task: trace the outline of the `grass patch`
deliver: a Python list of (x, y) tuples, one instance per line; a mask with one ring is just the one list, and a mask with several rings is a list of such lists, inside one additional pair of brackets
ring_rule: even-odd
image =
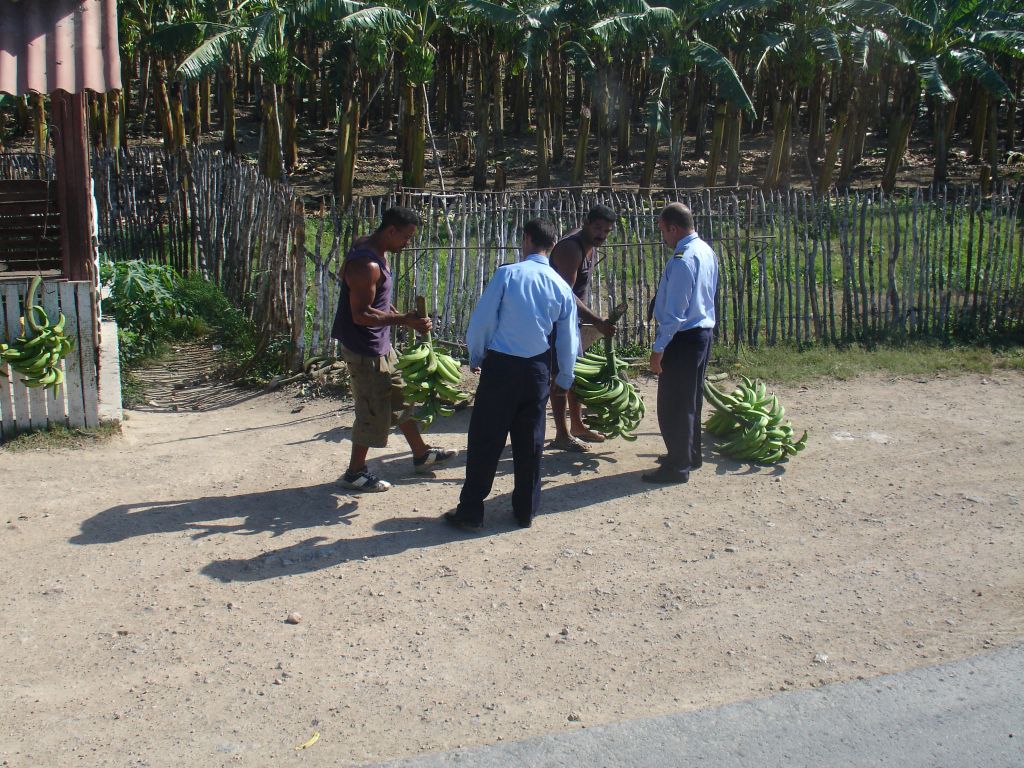
[(861, 345), (842, 347), (821, 346), (799, 350), (793, 345), (735, 350), (716, 347), (710, 370), (745, 375), (779, 385), (793, 385), (820, 378), (851, 379), (859, 375), (878, 372), (896, 375), (934, 375), (940, 373), (990, 373), (995, 370), (1024, 370), (1024, 348), (994, 349), (982, 347), (963, 347), (919, 343), (910, 345), (865, 347)]
[(56, 426), (43, 430), (21, 434), (0, 445), (0, 449), (11, 452), (44, 451), (63, 449), (79, 449), (93, 447), (100, 443), (105, 442), (121, 434), (121, 423), (113, 421), (107, 421), (94, 428), (87, 428)]

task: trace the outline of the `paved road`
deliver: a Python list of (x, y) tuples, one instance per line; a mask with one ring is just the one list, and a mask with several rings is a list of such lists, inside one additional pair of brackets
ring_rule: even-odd
[(697, 766), (704, 768), (870, 768), (881, 766), (900, 768), (1024, 768), (1024, 644), (957, 662), (871, 679), (788, 693), (712, 709), (572, 731), (526, 741), (473, 748), (386, 763), (389, 768), (487, 768), (577, 766), (589, 768), (667, 768)]

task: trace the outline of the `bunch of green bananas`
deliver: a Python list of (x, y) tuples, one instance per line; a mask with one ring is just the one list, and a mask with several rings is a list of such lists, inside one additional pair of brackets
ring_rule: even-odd
[(605, 339), (605, 352), (596, 351), (596, 344), (581, 357), (577, 359), (574, 369), (575, 379), (572, 390), (587, 409), (583, 419), (588, 428), (609, 438), (620, 437), (630, 442), (637, 438), (633, 433), (645, 414), (645, 404), (635, 388), (624, 376), (629, 364), (616, 356), (611, 339)]
[[(0, 361), (9, 364), (13, 370), (23, 376), (22, 383), (31, 388), (50, 387), (54, 397), (64, 382), (64, 372), (59, 366), (60, 360), (70, 352), (74, 345), (74, 339), (64, 334), (65, 316), (61, 312), (56, 323), (52, 323), (45, 309), (35, 303), (35, 294), (43, 279), (37, 275), (31, 282), (27, 296), (25, 314), (22, 319), (23, 334), (8, 343), (0, 343)], [(0, 375), (7, 376), (6, 372), (0, 366)], [(32, 336), (28, 337), (28, 331), (32, 331)]]
[(460, 364), (454, 358), (434, 348), (429, 332), (425, 338), (421, 339), (402, 353), (397, 364), (405, 382), (404, 396), (407, 403), (419, 405), (416, 416), (424, 428), (428, 428), (437, 415), (449, 416), (454, 413), (453, 405), (466, 400), (468, 395), (455, 387), (461, 382)]
[(733, 458), (771, 464), (786, 460), (806, 447), (807, 431), (795, 442), (793, 428), (788, 420), (784, 421), (785, 410), (774, 393), (770, 395), (763, 381), (751, 382), (747, 377), (741, 377), (742, 383), (732, 393), (726, 394), (705, 380), (703, 388), (705, 398), (716, 410), (705, 422), (705, 428), (715, 436), (725, 440), (717, 446), (720, 452)]

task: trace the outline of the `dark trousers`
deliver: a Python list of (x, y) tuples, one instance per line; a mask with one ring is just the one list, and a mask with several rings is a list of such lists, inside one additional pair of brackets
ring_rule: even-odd
[(711, 329), (698, 328), (677, 333), (664, 351), (658, 385), (658, 418), (660, 431), (666, 444), (668, 457), (664, 466), (683, 472), (697, 469), (702, 465), (701, 414), (703, 399), (702, 388), (711, 351), (713, 334)]
[(549, 396), (550, 356), (548, 352), (533, 358), (522, 358), (489, 351), (483, 362), (468, 432), (466, 479), (461, 492), (457, 513), (464, 520), (476, 523), (483, 522), (484, 500), (490, 493), (499, 460), (507, 439), (511, 435), (514, 469), (513, 511), (520, 523), (529, 523), (538, 510), (540, 497), (540, 462), (545, 434), (547, 401)]

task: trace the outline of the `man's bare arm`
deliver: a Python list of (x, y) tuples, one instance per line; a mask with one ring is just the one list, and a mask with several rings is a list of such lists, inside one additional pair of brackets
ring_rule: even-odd
[(401, 325), (410, 327), (421, 333), (425, 333), (431, 329), (430, 318), (418, 318), (415, 312), (404, 313), (379, 311), (371, 306), (376, 293), (376, 288), (381, 276), (380, 266), (368, 259), (356, 261), (347, 265), (344, 278), (349, 288), (350, 306), (354, 324), (370, 327)]

